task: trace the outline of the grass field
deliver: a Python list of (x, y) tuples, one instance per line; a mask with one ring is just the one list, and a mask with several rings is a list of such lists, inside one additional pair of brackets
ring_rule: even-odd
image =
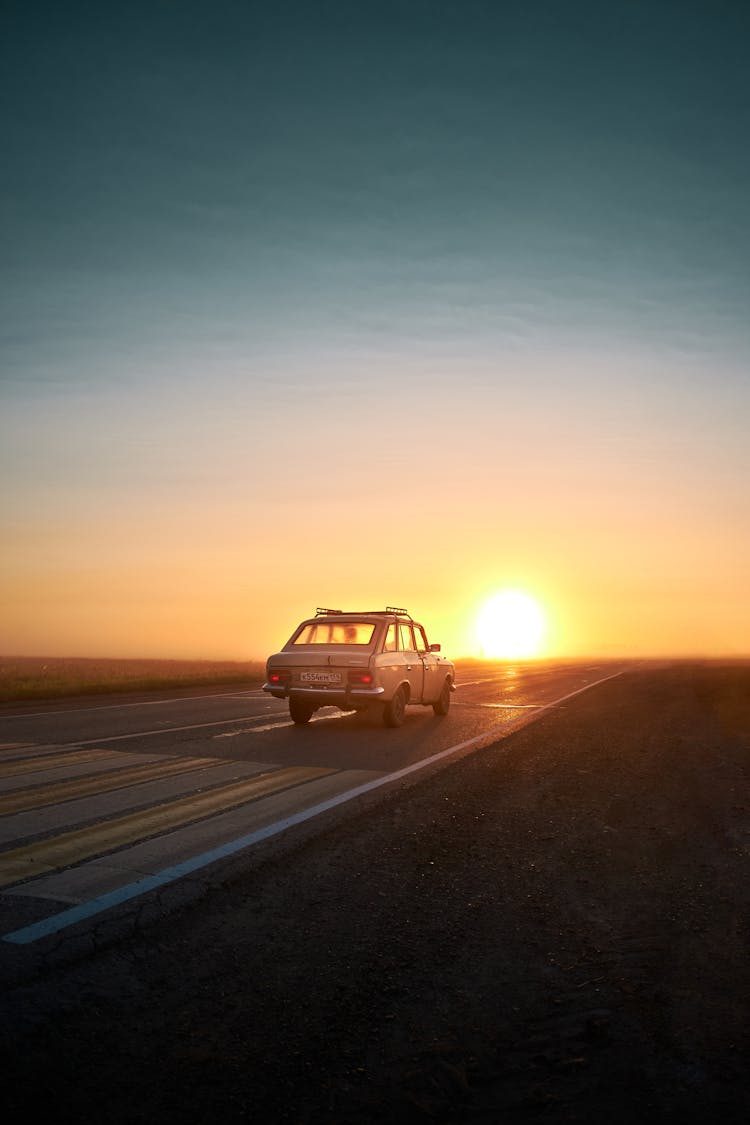
[(166, 687), (171, 688), (228, 684), (258, 684), (264, 678), (264, 666), (258, 661), (246, 662), (195, 660), (11, 657), (0, 657), (0, 700), (5, 702), (29, 699), (41, 699), (104, 693), (154, 690)]

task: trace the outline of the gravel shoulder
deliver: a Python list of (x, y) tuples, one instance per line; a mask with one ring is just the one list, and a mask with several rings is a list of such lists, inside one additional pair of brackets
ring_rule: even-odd
[(11, 1034), (6, 1037), (2, 1101), (6, 1121), (39, 1111), (65, 1122), (310, 1122), (641, 1122), (748, 1121), (750, 1105), (750, 664), (696, 664), (637, 669), (575, 698), (509, 738), (331, 825), (327, 830), (233, 877), (195, 904), (90, 958), (5, 997)]

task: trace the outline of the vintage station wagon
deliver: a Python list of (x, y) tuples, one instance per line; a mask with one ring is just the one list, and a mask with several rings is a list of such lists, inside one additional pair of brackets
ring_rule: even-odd
[(440, 655), (440, 644), (428, 644), (424, 628), (404, 609), (390, 606), (383, 610), (355, 612), (318, 608), (315, 617), (302, 622), (280, 652), (268, 657), (264, 690), (277, 698), (288, 698), (291, 717), (295, 723), (306, 724), (318, 708), (332, 704), (347, 711), (377, 706), (381, 708), (385, 725), (393, 727), (403, 724), (407, 704), (431, 706), (436, 715), (446, 715), (449, 711), (451, 692), (455, 690), (455, 669), (452, 662)]

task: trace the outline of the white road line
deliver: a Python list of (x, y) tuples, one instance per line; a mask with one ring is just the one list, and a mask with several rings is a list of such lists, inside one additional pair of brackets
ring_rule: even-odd
[[(436, 763), (498, 741), (510, 724), (504, 723), (459, 744), (455, 745), (401, 769), (375, 779), (197, 856), (103, 895), (5, 935), (0, 940), (19, 945), (30, 944), (158, 888), (177, 881), (222, 859), (227, 858), (350, 801), (386, 785), (391, 784)], [(622, 674), (621, 670), (568, 693), (551, 703), (542, 705), (528, 713), (527, 721), (581, 693)]]
[(292, 725), (290, 720), (281, 720), (277, 722), (254, 727), (246, 727), (231, 731), (212, 735), (213, 740), (234, 738), (243, 735), (253, 733), (260, 733), (281, 728)]
[(488, 683), (493, 683), (500, 679), (508, 679), (507, 675), (503, 674), (498, 674), (498, 675), (477, 680), (472, 681), (460, 682), (455, 685), (457, 689), (460, 689), (471, 686), (476, 686)]
[(133, 701), (84, 707), (72, 707), (58, 710), (33, 713), (8, 714), (0, 715), (0, 719), (10, 719), (41, 718), (63, 714), (75, 714), (113, 709), (119, 709), (154, 706), (174, 703), (191, 702), (207, 699), (232, 697), (237, 698), (262, 697), (267, 698), (267, 694), (260, 689), (250, 689), (246, 691), (236, 691), (216, 693), (210, 693), (194, 696), (187, 696), (164, 699)]
[[(500, 680), (506, 681), (515, 679), (518, 670), (512, 667), (500, 670), (488, 676), (471, 681), (463, 681), (456, 684), (456, 688), (461, 688), (496, 682)], [(559, 668), (546, 668), (542, 667), (534, 668), (527, 666), (521, 670), (544, 676), (555, 675), (559, 672)], [(595, 672), (600, 670), (600, 665), (591, 666), (585, 665), (580, 666), (570, 665), (566, 669), (574, 674), (578, 674)]]
[[(243, 728), (239, 730), (227, 732), (211, 736), (214, 740), (218, 739), (231, 738), (236, 737), (240, 735), (254, 733), (261, 733), (286, 727), (290, 727), (295, 726), (291, 719), (281, 719), (277, 721), (258, 726)], [(341, 711), (318, 716), (314, 716), (308, 721), (311, 723), (334, 720), (349, 717), (347, 712)]]
[(451, 707), (459, 706), (462, 707), (473, 707), (489, 709), (512, 710), (536, 710), (554, 706), (556, 704), (531, 704), (527, 705), (500, 703), (475, 702), (459, 700), (451, 700)]
[(178, 733), (187, 731), (219, 726), (226, 726), (241, 722), (250, 722), (254, 719), (264, 720), (265, 716), (243, 716), (235, 718), (181, 726), (159, 728), (152, 730), (140, 731), (114, 736), (108, 736), (83, 740), (78, 740), (56, 746), (55, 749), (62, 751), (82, 747), (88, 745), (96, 745), (113, 742), (130, 740), (164, 734)]

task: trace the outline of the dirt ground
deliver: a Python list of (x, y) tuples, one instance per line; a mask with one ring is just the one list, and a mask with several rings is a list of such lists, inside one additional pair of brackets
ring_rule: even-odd
[(634, 671), (573, 699), (531, 726), (412, 787), (392, 793), (291, 849), (231, 878), (204, 899), (56, 976), (5, 998), (12, 1013), (1, 1094), (7, 1122), (40, 1110), (58, 1122), (221, 1122), (368, 1123), (665, 1122), (748, 1122), (750, 1113), (750, 666), (693, 664)]

